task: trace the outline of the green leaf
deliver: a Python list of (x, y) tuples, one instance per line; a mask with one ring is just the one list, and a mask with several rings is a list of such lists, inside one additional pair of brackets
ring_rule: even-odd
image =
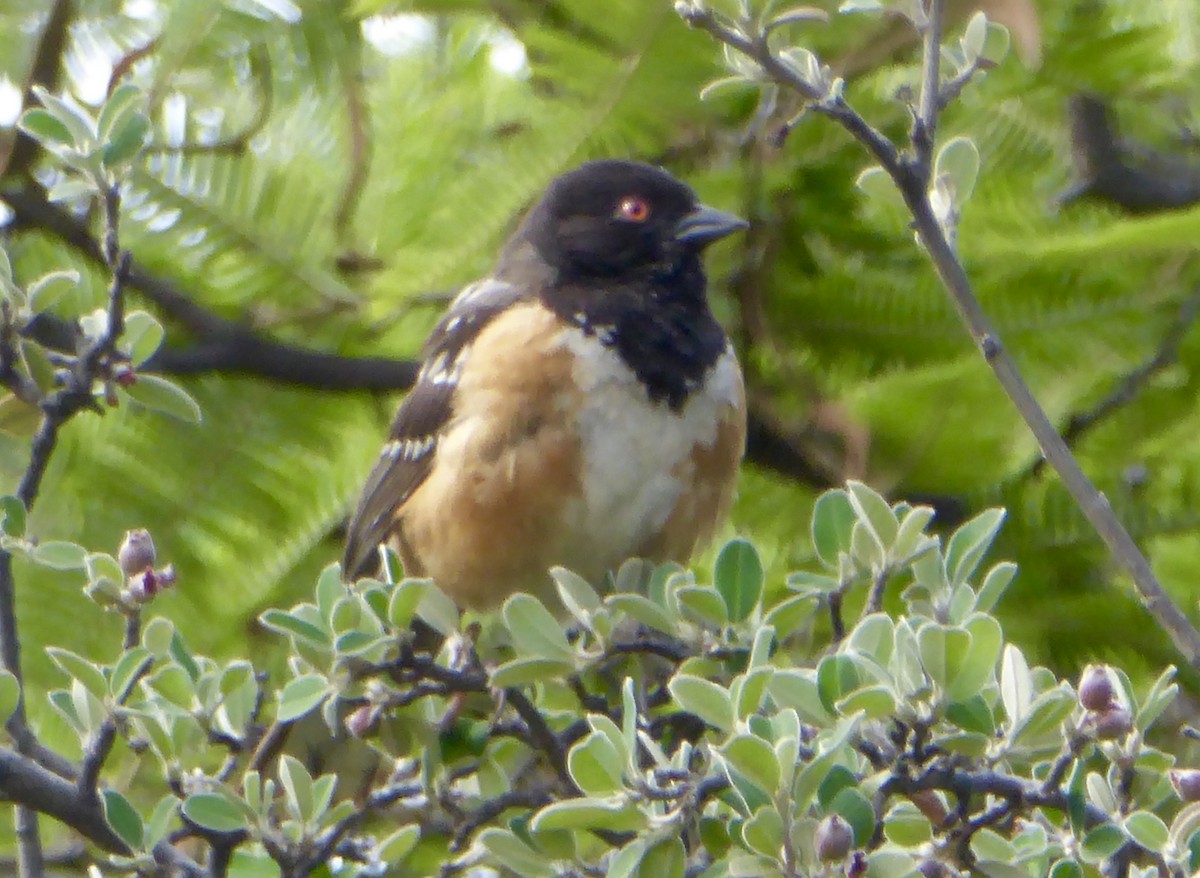
[(307, 714), (318, 707), (332, 694), (327, 680), (320, 675), (310, 674), (290, 680), (279, 694), (279, 704), (276, 720), (282, 722), (291, 721)]
[(444, 636), (449, 636), (458, 630), (460, 619), (459, 609), (449, 597), (435, 585), (431, 583), (424, 591), (422, 599), (417, 608), (417, 615), (436, 631)]
[(568, 642), (561, 625), (540, 600), (528, 594), (518, 593), (509, 598), (503, 606), (503, 617), (512, 635), (513, 644), (518, 653), (526, 656), (569, 663), (574, 663), (575, 652)]
[(247, 825), (247, 816), (244, 810), (231, 800), (228, 796), (215, 793), (200, 793), (189, 796), (183, 803), (182, 812), (188, 819), (202, 827), (217, 832), (232, 832), (245, 829)]
[(969, 62), (979, 57), (983, 53), (987, 32), (987, 17), (984, 12), (979, 11), (971, 16), (965, 28), (961, 41), (964, 54)]
[(175, 633), (174, 625), (171, 621), (162, 617), (156, 617), (147, 624), (142, 635), (142, 643), (154, 657), (160, 659), (167, 656)]
[(764, 579), (764, 572), (761, 559), (754, 545), (743, 539), (730, 540), (721, 550), (714, 565), (714, 583), (728, 609), (729, 620), (739, 622), (747, 618), (757, 605), (762, 595)]
[(991, 612), (995, 607), (1014, 578), (1017, 572), (1017, 565), (1010, 562), (1001, 562), (992, 567), (985, 576), (984, 581), (979, 590), (975, 606), (976, 611), (984, 613)]
[(937, 153), (934, 163), (934, 180), (943, 186), (949, 187), (956, 205), (963, 205), (970, 197), (979, 175), (979, 150), (970, 137), (955, 137), (948, 140)]
[(818, 665), (817, 674), (818, 692), (823, 706), (830, 711), (836, 710), (836, 703), (845, 696), (856, 691), (862, 685), (863, 679), (858, 665), (853, 656), (845, 654), (836, 654), (823, 657)]
[(728, 731), (733, 728), (735, 720), (733, 705), (730, 693), (724, 688), (704, 679), (684, 674), (676, 674), (668, 684), (668, 688), (677, 705), (682, 709), (699, 717), (707, 723), (722, 731)]
[(276, 609), (270, 609), (261, 614), (259, 618), (262, 625), (270, 630), (296, 637), (301, 641), (322, 649), (329, 649), (332, 644), (330, 633), (314, 624), (303, 619), (291, 613)]
[(1088, 831), (1083, 839), (1080, 851), (1085, 862), (1092, 864), (1096, 864), (1112, 856), (1128, 840), (1125, 832), (1117, 826), (1112, 824), (1105, 824)]
[(10, 672), (6, 670), (0, 670), (0, 725), (4, 724), (12, 715), (20, 701), (21, 687), (16, 677)]
[(811, 529), (813, 545), (821, 562), (831, 570), (838, 570), (840, 553), (849, 551), (852, 530), (856, 519), (856, 515), (847, 493), (841, 490), (832, 490), (824, 493), (818, 498), (813, 508)]
[(544, 807), (534, 816), (530, 823), (531, 828), (538, 833), (556, 830), (573, 829), (604, 829), (615, 832), (635, 832), (645, 828), (650, 819), (636, 807), (619, 799), (612, 800), (592, 797), (582, 797), (563, 800)]
[(109, 140), (115, 128), (141, 101), (143, 93), (141, 89), (129, 83), (125, 83), (115, 88), (107, 99), (101, 109), (97, 120), (97, 133), (99, 141), (104, 142)]
[(849, 647), (869, 657), (882, 666), (886, 667), (892, 657), (895, 641), (895, 626), (889, 615), (882, 613), (873, 613), (861, 619), (848, 636), (847, 641)]
[(994, 680), (996, 667), (1003, 647), (1003, 631), (995, 618), (984, 614), (975, 614), (966, 622), (965, 629), (970, 636), (969, 648), (964, 655), (959, 656), (957, 664), (950, 664), (950, 679), (946, 687), (947, 696), (952, 701), (960, 701), (973, 696)]
[(1029, 746), (1057, 746), (1060, 742), (1060, 730), (1062, 725), (1073, 713), (1077, 704), (1074, 692), (1068, 684), (1063, 684), (1039, 695), (1030, 706), (1025, 716), (1015, 726), (1011, 734), (1014, 744)]
[(179, 386), (168, 380), (158, 376), (138, 373), (136, 382), (120, 390), (142, 407), (168, 415), (189, 423), (200, 423), (202, 419), (201, 409), (194, 399)]
[(894, 511), (883, 497), (865, 484), (851, 479), (847, 484), (849, 501), (856, 514), (858, 521), (864, 524), (879, 549), (884, 552), (890, 551), (895, 542), (899, 528), (899, 521)]
[(419, 825), (415, 824), (404, 825), (385, 838), (376, 845), (375, 854), (379, 861), (388, 865), (398, 864), (402, 861), (412, 852), (420, 838), (421, 833)]
[(1053, 863), (1048, 873), (1047, 878), (1084, 878), (1084, 872), (1081, 866), (1077, 860), (1073, 858), (1061, 858)]
[(764, 805), (757, 810), (749, 821), (742, 825), (742, 837), (748, 847), (764, 856), (775, 857), (782, 847), (784, 835), (784, 823), (779, 811), (770, 805)]
[(925, 529), (933, 519), (934, 511), (931, 507), (923, 506), (918, 506), (908, 510), (900, 520), (896, 538), (892, 548), (892, 553), (896, 561), (901, 561), (912, 556), (919, 549), (932, 544), (932, 539), (924, 534)]
[(697, 585), (682, 586), (674, 591), (684, 615), (689, 615), (698, 622), (720, 628), (729, 622), (728, 605), (720, 594), (711, 587)]
[(875, 828), (875, 816), (873, 806), (866, 796), (856, 787), (852, 786), (841, 790), (836, 794), (826, 810), (831, 813), (835, 813), (843, 817), (853, 830), (856, 846), (864, 847), (871, 838)]
[(958, 528), (952, 536), (947, 546), (945, 566), (952, 586), (966, 582), (971, 576), (991, 545), (1003, 522), (1006, 514), (1003, 509), (994, 508), (985, 510)]
[(92, 694), (102, 699), (108, 696), (109, 692), (108, 682), (99, 667), (94, 663), (68, 650), (56, 647), (47, 647), (45, 651), (57, 667), (70, 678), (77, 680)]
[(425, 579), (415, 579), (409, 578), (401, 581), (392, 588), (388, 603), (387, 616), (389, 622), (396, 630), (405, 630), (410, 626), (420, 604), (427, 590), (432, 587), (432, 581)]
[(993, 22), (988, 22), (987, 32), (983, 49), (980, 54), (981, 57), (998, 65), (1007, 55), (1010, 47), (1010, 35), (1007, 27)]
[[(478, 838), (478, 843), (491, 854), (495, 861), (523, 878), (553, 878), (556, 873), (551, 862), (531, 848), (511, 831), (495, 828), (490, 828), (483, 831)], [(542, 810), (539, 815), (547, 810), (564, 806), (571, 802), (588, 800), (569, 800)]]
[(928, 818), (911, 802), (903, 801), (894, 806), (885, 816), (883, 822), (883, 829), (885, 837), (894, 844), (904, 847), (915, 847), (925, 843), (931, 839), (934, 829)]
[(1033, 700), (1033, 679), (1023, 654), (1014, 645), (1010, 644), (1005, 647), (1002, 661), (1000, 687), (1002, 700), (1010, 728), (1016, 726), (1026, 715)]
[(594, 731), (570, 749), (568, 757), (568, 768), (572, 778), (584, 794), (602, 798), (623, 790), (624, 786), (622, 777), (624, 765), (624, 757), (607, 735)]
[(966, 659), (971, 647), (971, 637), (966, 631), (960, 628), (931, 623), (922, 626), (918, 633), (918, 645), (924, 670), (934, 684), (946, 691), (952, 674), (958, 670)]
[(140, 816), (129, 801), (121, 794), (112, 788), (102, 790), (102, 798), (105, 820), (112, 829), (130, 849), (137, 851), (143, 846), (144, 826)]
[(0, 532), (10, 537), (19, 538), (24, 536), (26, 525), (26, 510), (23, 503), (15, 496), (7, 495), (0, 498)]
[(821, 701), (815, 672), (807, 669), (779, 669), (768, 683), (768, 692), (779, 707), (795, 709), (800, 717), (811, 724), (823, 727), (832, 723), (834, 716), (831, 710), (825, 708)]
[(1173, 682), (1176, 674), (1176, 667), (1170, 666), (1162, 672), (1138, 706), (1135, 719), (1136, 728), (1143, 733), (1155, 722), (1170, 705), (1178, 693), (1179, 685)]
[(502, 664), (493, 670), (490, 675), (490, 684), (497, 688), (506, 688), (533, 685), (537, 683), (564, 679), (575, 670), (574, 664), (553, 659), (535, 658), (518, 658)]
[(563, 567), (551, 567), (550, 573), (564, 607), (580, 622), (587, 625), (592, 614), (601, 609), (602, 601), (595, 589), (581, 576)]
[(180, 802), (173, 794), (167, 794), (161, 798), (145, 824), (143, 836), (143, 844), (146, 849), (151, 849), (160, 841), (166, 837), (172, 819), (176, 816)]
[(867, 860), (867, 873), (874, 878), (917, 878), (920, 874), (917, 861), (911, 853), (886, 848), (882, 848), (868, 855)]
[(31, 553), (31, 558), (40, 565), (49, 568), (59, 570), (76, 570), (85, 568), (88, 551), (83, 547), (74, 543), (63, 541), (49, 541), (35, 545)]
[(95, 132), (93, 123), (82, 110), (53, 94), (40, 85), (34, 85), (32, 91), (47, 112), (51, 114), (69, 130), (71, 143), (81, 150), (95, 140)]
[(142, 113), (136, 112), (127, 115), (118, 122), (108, 141), (102, 149), (102, 163), (110, 169), (135, 158), (145, 146), (146, 136), (150, 129), (149, 119)]
[(135, 311), (126, 316), (124, 333), (121, 339), (121, 346), (129, 354), (131, 362), (135, 367), (140, 365), (154, 354), (161, 345), (165, 334), (164, 328), (156, 318), (144, 311)]
[(279, 760), (278, 776), (285, 793), (285, 798), (290, 816), (304, 824), (311, 818), (313, 809), (313, 779), (298, 759), (284, 753)]
[(607, 596), (604, 601), (606, 606), (616, 612), (622, 613), (637, 621), (657, 630), (670, 634), (675, 634), (675, 623), (663, 608), (641, 595), (626, 593), (619, 593)]
[(854, 13), (873, 13), (881, 11), (885, 8), (879, 0), (845, 0), (838, 6), (838, 12), (843, 14)]
[(23, 113), (18, 122), (18, 128), (54, 152), (76, 148), (75, 138), (71, 128), (53, 114), (42, 108), (31, 108)]
[(39, 313), (49, 308), (63, 295), (79, 283), (80, 277), (79, 272), (72, 270), (57, 270), (46, 273), (28, 285), (27, 291), (30, 310), (35, 313)]
[(122, 703), (127, 696), (137, 677), (146, 670), (153, 660), (153, 656), (149, 649), (141, 646), (135, 646), (125, 651), (114, 666), (108, 683), (109, 693), (117, 703)]
[(778, 792), (782, 774), (778, 758), (772, 746), (766, 741), (754, 735), (740, 734), (731, 739), (720, 751), (722, 755), (729, 765), (757, 787), (768, 798), (774, 798)]
[(1167, 826), (1156, 814), (1143, 810), (1139, 810), (1128, 815), (1123, 822), (1124, 828), (1129, 837), (1148, 851), (1155, 853), (1163, 853), (1170, 835)]
[(677, 837), (671, 837), (656, 844), (647, 851), (637, 869), (637, 878), (684, 878), (687, 859), (686, 851), (682, 839)]
[(889, 686), (881, 685), (863, 687), (840, 699), (834, 705), (838, 715), (850, 715), (861, 711), (868, 719), (883, 719), (894, 715), (896, 710), (896, 696)]

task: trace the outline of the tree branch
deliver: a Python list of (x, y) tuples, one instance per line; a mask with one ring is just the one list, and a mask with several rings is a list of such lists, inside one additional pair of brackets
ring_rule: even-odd
[[(978, 302), (968, 278), (930, 204), (925, 180), (912, 161), (901, 156), (893, 144), (846, 103), (840, 94), (820, 95), (793, 67), (784, 63), (762, 39), (754, 39), (740, 28), (728, 25), (702, 4), (679, 0), (676, 7), (684, 20), (752, 59), (777, 83), (815, 101), (814, 108), (837, 121), (872, 154), (897, 185), (913, 217), (915, 229), (955, 307), (990, 368), (1035, 437), (1044, 455), (1120, 566), (1130, 574), (1147, 609), (1191, 665), (1200, 668), (1200, 633), (1159, 584), (1149, 563), (1111, 509), (1108, 499), (1095, 488), (1047, 417)], [(926, 32), (926, 51), (936, 53), (941, 48), (928, 37), (935, 27)], [(935, 18), (943, 0), (932, 0)], [(930, 107), (937, 114), (936, 89)], [(924, 78), (928, 81), (931, 63), (927, 61)], [(912, 144), (920, 153), (920, 142)]]
[(1060, 206), (1085, 198), (1109, 202), (1132, 214), (1144, 214), (1190, 206), (1200, 201), (1200, 163), (1120, 140), (1108, 106), (1095, 95), (1079, 94), (1071, 98), (1068, 107), (1071, 135), (1072, 159), (1077, 180), (1055, 199)]
[[(1064, 441), (1073, 448), (1082, 437), (1096, 427), (1107, 417), (1124, 406), (1131, 404), (1154, 376), (1175, 362), (1184, 339), (1200, 314), (1200, 287), (1192, 291), (1180, 305), (1176, 316), (1164, 334), (1158, 348), (1150, 358), (1123, 376), (1114, 388), (1095, 405), (1088, 409), (1072, 414), (1068, 419), (1062, 434)], [(1028, 475), (1037, 475), (1047, 462), (1042, 457), (1031, 467)]]

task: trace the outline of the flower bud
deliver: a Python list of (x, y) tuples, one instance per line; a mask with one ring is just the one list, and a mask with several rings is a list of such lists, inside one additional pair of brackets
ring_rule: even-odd
[(918, 868), (923, 878), (948, 878), (949, 874), (949, 870), (943, 862), (935, 859), (928, 858), (923, 860), (919, 863)]
[(148, 603), (155, 595), (157, 591), (153, 570), (148, 569), (131, 577), (129, 581), (127, 590), (130, 597), (135, 603), (141, 604)]
[(175, 583), (177, 579), (177, 575), (173, 564), (169, 564), (159, 570), (153, 571), (156, 581), (157, 589), (162, 590), (171, 588)]
[(836, 814), (830, 814), (819, 823), (814, 833), (814, 847), (818, 859), (823, 862), (830, 862), (841, 861), (849, 854), (854, 842), (852, 829), (844, 819)]
[(144, 529), (128, 530), (118, 552), (118, 563), (125, 574), (131, 577), (153, 567), (156, 559), (156, 550), (150, 533)]
[(1169, 772), (1169, 778), (1172, 785), (1180, 799), (1186, 802), (1193, 802), (1200, 801), (1200, 770), (1194, 769), (1174, 769)]
[(1089, 665), (1084, 671), (1081, 677), (1078, 693), (1078, 700), (1085, 709), (1095, 711), (1105, 711), (1113, 705), (1114, 691), (1111, 677), (1105, 666)]
[(1113, 740), (1124, 736), (1133, 730), (1134, 725), (1132, 714), (1125, 708), (1118, 705), (1113, 705), (1108, 710), (1091, 714), (1089, 721), (1096, 737), (1100, 740)]
[(868, 864), (865, 853), (861, 850), (857, 850), (852, 855), (844, 873), (846, 878), (865, 878), (868, 871)]
[(379, 718), (378, 708), (373, 705), (367, 704), (359, 707), (349, 714), (344, 721), (345, 726), (352, 736), (360, 739), (368, 737), (376, 730)]

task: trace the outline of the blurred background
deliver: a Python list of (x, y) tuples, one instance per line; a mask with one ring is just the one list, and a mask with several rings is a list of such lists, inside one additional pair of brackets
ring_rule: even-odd
[[(31, 522), (31, 532), (113, 553), (127, 528), (148, 527), (180, 584), (159, 604), (199, 652), (263, 655), (273, 640), (257, 629), (256, 614), (308, 595), (316, 572), (340, 555), (340, 530), (411, 371), (404, 362), (348, 372), (340, 359), (304, 371), (277, 358), (282, 350), (409, 360), (456, 288), (484, 272), (519, 216), (552, 177), (587, 158), (624, 155), (662, 164), (694, 185), (704, 200), (752, 219), (752, 230), (712, 251), (712, 304), (735, 340), (746, 367), (752, 410), (751, 444), (729, 532), (754, 538), (782, 589), (783, 572), (813, 563), (807, 524), (813, 498), (853, 476), (893, 498), (932, 503), (946, 527), (991, 504), (1011, 510), (995, 556), (1016, 559), (1023, 570), (1000, 612), (1011, 639), (1067, 675), (1088, 659), (1118, 661), (1134, 675), (1174, 659), (1168, 641), (1140, 608), (1059, 486), (970, 341), (895, 204), (855, 188), (868, 156), (830, 121), (811, 114), (777, 137), (799, 106), (735, 86), (698, 94), (726, 72), (718, 45), (684, 26), (668, 0), (357, 0), (4, 0), (0, 10), (0, 211), (18, 279), (73, 266), (85, 282), (55, 307), (68, 316), (101, 306), (108, 279), (80, 238), (98, 227), (85, 205), (45, 201), (55, 172), (13, 125), (36, 82), (94, 108), (117, 81), (146, 89), (154, 122), (149, 149), (125, 193), (122, 238), (141, 270), (131, 298), (167, 325), (167, 350), (151, 366), (179, 377), (204, 409), (200, 426), (125, 407), (71, 421)], [(1200, 5), (1191, 0), (963, 0), (951, 3), (950, 41), (978, 9), (1009, 28), (1013, 50), (1002, 64), (975, 79), (945, 114), (941, 137), (971, 136), (983, 157), (980, 177), (959, 229), (960, 251), (980, 298), (1041, 399), (1185, 608), (1194, 609), (1200, 560), (1200, 331), (1193, 324), (1200, 307), (1200, 151)], [(838, 14), (829, 0), (830, 24), (793, 28), (787, 35), (845, 75), (850, 102), (894, 139), (906, 136), (917, 44), (901, 17)], [(116, 651), (120, 625), (80, 595), (81, 576), (19, 566), (19, 612), (32, 688), (63, 684), (39, 648), (54, 641), (95, 659)], [(10, 397), (0, 401), (0, 493), (10, 493), (25, 463), (37, 413)]]

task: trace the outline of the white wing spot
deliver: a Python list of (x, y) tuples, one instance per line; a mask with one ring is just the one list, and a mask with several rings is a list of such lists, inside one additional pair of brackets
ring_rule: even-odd
[(464, 346), (452, 357), (445, 352), (440, 353), (429, 361), (423, 366), (418, 380), (441, 386), (453, 386), (457, 384), (462, 372), (469, 350), (469, 346)]
[(425, 436), (423, 437), (392, 440), (385, 444), (381, 453), (381, 457), (397, 460), (416, 461), (428, 454), (434, 449), (438, 438), (434, 436)]

